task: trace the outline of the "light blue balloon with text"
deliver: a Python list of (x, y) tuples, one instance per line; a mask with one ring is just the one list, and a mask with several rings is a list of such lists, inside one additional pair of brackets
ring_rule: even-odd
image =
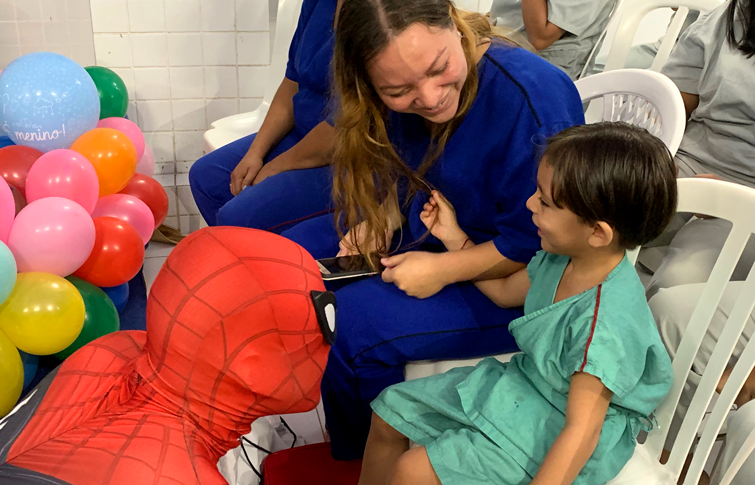
[(78, 64), (62, 55), (46, 52), (37, 52), (20, 57), (7, 66), (0, 76), (0, 126), (14, 143), (31, 147), (46, 152), (56, 149), (68, 148), (84, 133), (95, 128), (99, 119), (100, 105), (97, 88), (88, 73)]

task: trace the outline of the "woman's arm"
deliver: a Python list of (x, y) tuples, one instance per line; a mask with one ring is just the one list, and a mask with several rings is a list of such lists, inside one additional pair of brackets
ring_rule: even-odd
[(324, 121), (317, 125), (301, 140), (290, 149), (282, 153), (262, 167), (253, 183), (256, 184), (268, 177), (286, 171), (313, 168), (329, 165), (332, 161), (332, 155), (337, 130)]
[(253, 153), (263, 159), (271, 149), (288, 133), (294, 128), (293, 98), (298, 92), (298, 83), (284, 78), (275, 95), (272, 101), (269, 109), (253, 143), (250, 148), (248, 153)]
[(698, 107), (699, 103), (699, 95), (681, 92), (681, 94), (683, 101), (687, 118), (688, 121), (692, 112)]
[(548, 13), (547, 0), (522, 0), (522, 13), (524, 24), (528, 39), (532, 46), (539, 51), (545, 49), (550, 46), (564, 34), (565, 30), (548, 21)]
[(551, 447), (533, 480), (530, 485), (570, 485), (580, 472), (594, 451), (598, 443), (607, 411), (613, 395), (597, 377), (584, 373), (576, 373), (572, 376), (568, 396), (565, 426)]

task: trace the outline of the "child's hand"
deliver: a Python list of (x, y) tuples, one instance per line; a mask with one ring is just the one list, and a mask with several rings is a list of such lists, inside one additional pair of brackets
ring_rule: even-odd
[(444, 243), (447, 249), (452, 250), (457, 250), (461, 248), (466, 240), (467, 236), (458, 224), (455, 211), (453, 207), (447, 199), (438, 191), (433, 191), (429, 200), (424, 206), (420, 215), (420, 219), (430, 232), (434, 236)]

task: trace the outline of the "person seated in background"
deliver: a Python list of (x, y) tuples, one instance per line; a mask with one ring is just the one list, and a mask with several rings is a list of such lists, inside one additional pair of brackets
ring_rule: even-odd
[(616, 0), (494, 0), (490, 12), (491, 21), (497, 26), (503, 26), (525, 34), (531, 45), (546, 59), (566, 72), (575, 81), (582, 71), (595, 45), (608, 24), (610, 15), (616, 4)]
[[(732, 0), (711, 11), (703, 14), (681, 37), (662, 71), (675, 83), (681, 92), (688, 118), (684, 136), (675, 157), (679, 177), (709, 177), (755, 187), (755, 99), (752, 94), (755, 87), (755, 0)], [(730, 222), (719, 219), (692, 218), (673, 234), (669, 247), (661, 248), (665, 254), (657, 267), (643, 255), (639, 260), (654, 273), (647, 287), (647, 295), (650, 299), (659, 289), (706, 281), (728, 235)], [(735, 281), (744, 279), (755, 261), (755, 244), (749, 244), (732, 277)]]
[(285, 76), (276, 93), (258, 133), (247, 136), (209, 153), (194, 163), (189, 174), (191, 190), (200, 212), (209, 226), (221, 225), (249, 227), (278, 233), (309, 217), (326, 213), (331, 210), (331, 161), (335, 130), (327, 121), (330, 86), (330, 65), (334, 46), (333, 25), (338, 3), (344, 0), (303, 0), (297, 28), (291, 43)]

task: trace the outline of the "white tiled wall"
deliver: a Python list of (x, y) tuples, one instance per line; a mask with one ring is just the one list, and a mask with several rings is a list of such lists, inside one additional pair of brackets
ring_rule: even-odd
[(256, 108), (261, 101), (270, 58), (270, 0), (91, 0), (91, 13), (97, 64), (113, 69), (124, 79), (130, 91), (129, 117), (136, 120), (154, 150), (157, 161), (156, 178), (168, 189), (171, 205), (166, 223), (186, 233), (199, 227), (199, 216), (188, 186), (188, 172), (191, 164), (202, 155), (202, 135), (212, 122), (223, 117)]
[(0, 68), (4, 68), (10, 62), (21, 55), (37, 51), (53, 51), (71, 58), (85, 66), (93, 65), (95, 61), (92, 25), (90, 14), (90, 0), (0, 0)]

